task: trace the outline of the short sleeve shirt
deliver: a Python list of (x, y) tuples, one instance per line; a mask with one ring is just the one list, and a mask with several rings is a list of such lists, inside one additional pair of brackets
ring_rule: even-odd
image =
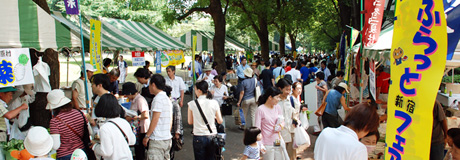
[(249, 145), (245, 146), (244, 152), (243, 154), (249, 158), (247, 159), (254, 159), (259, 160), (260, 158), (260, 151), (263, 146), (260, 142), (256, 142), (257, 144), (256, 148)]
[(217, 88), (215, 85), (211, 87), (211, 91), (214, 91), (213, 97), (214, 101), (215, 99), (219, 104), (220, 107), (223, 103), (223, 98), (224, 94), (226, 96), (230, 95), (228, 93), (227, 86), (223, 85), (222, 84), (220, 88)]
[[(81, 150), (84, 146), (82, 141), (80, 137), (83, 136), (84, 118), (81, 114), (81, 112), (73, 108), (71, 111), (59, 113), (56, 117), (58, 117), (63, 121), (61, 121), (56, 118), (51, 119), (50, 124), (50, 134), (60, 134), (60, 143), (61, 143), (60, 147), (57, 151), (57, 158), (62, 157), (73, 153), (74, 150), (80, 148)], [(68, 125), (78, 133), (78, 136), (67, 126)]]
[[(7, 105), (4, 101), (0, 99), (0, 117), (3, 117), (8, 111), (7, 109)], [(6, 125), (6, 121), (4, 119), (0, 119), (0, 130), (2, 131), (6, 131), (7, 126)]]
[(433, 110), (433, 124), (432, 139), (431, 144), (440, 144), (444, 143), (444, 136), (445, 136), (442, 129), (442, 121), (447, 119), (446, 118), (446, 117), (441, 104), (440, 103), (436, 101)]
[[(85, 97), (85, 89), (84, 80), (80, 79), (75, 80), (72, 85), (72, 90), (76, 90), (78, 92), (77, 101), (79, 105), (80, 108), (86, 108)], [(89, 98), (93, 97), (93, 95), (91, 85), (90, 83), (87, 83), (88, 87), (88, 94)]]
[(300, 69), (301, 77), (305, 83), (306, 81), (307, 83), (308, 76), (310, 72), (308, 68), (304, 66), (305, 67), (303, 67)]
[(272, 79), (274, 79), (272, 71), (269, 69), (264, 69), (261, 74), (260, 77), (260, 79), (262, 79), (263, 84), (262, 84), (264, 89), (266, 89), (270, 87), (271, 86), (273, 86), (272, 81)]
[(156, 127), (150, 137), (150, 139), (155, 140), (164, 140), (171, 139), (172, 137), (170, 132), (171, 128), (172, 120), (172, 113), (173, 115), (172, 108), (172, 103), (171, 101), (164, 91), (159, 92), (154, 98), (152, 102), (152, 107), (151, 111), (154, 112), (161, 112), (160, 117), (157, 123)]
[[(132, 104), (130, 109), (136, 111), (137, 111), (140, 113), (147, 111), (147, 112), (149, 111), (148, 104), (144, 97), (143, 97), (139, 94), (138, 93), (134, 99), (133, 98)], [(146, 133), (150, 125), (150, 118), (146, 118), (148, 119), (140, 120), (139, 124), (140, 128), (140, 132), (142, 133)]]
[(241, 83), (240, 91), (244, 91), (244, 94), (242, 99), (243, 101), (254, 97), (255, 84), (256, 86), (254, 78), (248, 78), (244, 80)]
[(185, 83), (181, 77), (175, 76), (174, 80), (172, 80), (168, 77), (164, 78), (166, 79), (166, 85), (170, 85), (168, 86), (172, 87), (171, 97), (174, 98), (180, 98), (180, 91), (182, 91), (186, 89)]

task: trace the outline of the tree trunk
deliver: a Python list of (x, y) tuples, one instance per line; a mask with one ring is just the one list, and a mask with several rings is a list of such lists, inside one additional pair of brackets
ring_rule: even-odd
[(285, 38), (286, 32), (285, 25), (283, 24), (281, 24), (280, 34), (279, 45), (280, 54), (283, 55), (285, 55)]
[(294, 54), (293, 54), (297, 47), (296, 46), (296, 36), (298, 35), (292, 34), (288, 34), (291, 42), (291, 53), (294, 57)]
[(221, 1), (219, 0), (211, 0), (209, 8), (209, 15), (210, 13), (214, 23), (215, 35), (213, 39), (213, 45), (214, 51), (213, 55), (214, 55), (213, 59), (217, 64), (216, 70), (220, 73), (226, 71), (225, 54), (225, 46), (226, 28), (226, 23), (225, 16), (222, 9)]
[[(113, 58), (114, 59), (112, 59), (114, 67), (117, 67), (118, 61), (118, 59), (120, 52), (121, 51), (118, 50), (114, 51)], [(152, 57), (155, 57), (155, 53), (154, 56)], [(154, 60), (153, 65), (155, 62)]]
[[(268, 31), (268, 26), (267, 21), (265, 16), (259, 15), (258, 18), (259, 28), (259, 32), (257, 32), (258, 37), (260, 42), (261, 47), (261, 51), (262, 57), (264, 60), (269, 60), (269, 48)], [(257, 30), (256, 28), (255, 30)]]
[(58, 52), (53, 50), (54, 49), (46, 49), (44, 53), (43, 60), (43, 62), (45, 62), (49, 65), (50, 69), (50, 74), (49, 79), (51, 88), (54, 89), (59, 89), (60, 87), (60, 68), (59, 64)]
[(50, 10), (46, 0), (32, 0), (45, 11), (49, 14), (50, 14)]

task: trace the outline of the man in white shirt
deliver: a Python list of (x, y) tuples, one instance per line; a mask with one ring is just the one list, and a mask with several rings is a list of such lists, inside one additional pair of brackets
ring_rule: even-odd
[(128, 70), (128, 66), (126, 62), (126, 61), (123, 60), (123, 56), (121, 55), (119, 55), (119, 60), (121, 61), (118, 61), (118, 68), (120, 71), (120, 75), (119, 79), (120, 83), (124, 83), (125, 82), (125, 78), (127, 77)]
[(181, 107), (183, 106), (184, 92), (186, 88), (185, 84), (182, 78), (175, 75), (175, 67), (173, 66), (169, 66), (166, 68), (167, 74), (168, 76), (165, 78), (166, 82), (166, 84), (172, 87), (171, 98), (173, 102), (173, 105), (177, 105), (177, 104)]
[(325, 75), (324, 81), (325, 79), (326, 81), (331, 74), (330, 70), (328, 69), (326, 65), (326, 61), (324, 60), (322, 61), (321, 62), (321, 66), (319, 70), (317, 71), (322, 71)]
[(291, 67), (292, 69), (285, 74), (288, 75), (288, 74), (291, 75), (292, 81), (293, 83), (298, 82), (302, 82), (301, 74), (299, 70), (296, 69), (296, 64), (295, 62), (291, 63)]
[[(81, 110), (86, 113), (87, 105), (86, 107), (85, 97), (86, 95), (85, 90), (84, 77), (84, 73), (82, 70), (80, 78), (76, 80), (72, 83), (72, 102), (75, 108)], [(93, 92), (91, 86), (90, 80), (93, 76), (93, 72), (96, 71), (93, 66), (89, 64), (85, 64), (86, 71), (87, 77), (87, 83), (88, 98), (88, 102), (91, 106), (91, 99), (93, 96)]]
[(321, 160), (368, 160), (368, 155), (367, 150), (365, 145), (360, 142), (359, 139), (364, 137), (371, 131), (377, 130), (379, 123), (379, 117), (376, 112), (376, 108), (368, 105), (368, 104), (363, 103), (356, 106), (348, 113), (342, 126), (338, 128), (327, 128), (323, 130), (316, 141), (314, 151), (314, 159)]

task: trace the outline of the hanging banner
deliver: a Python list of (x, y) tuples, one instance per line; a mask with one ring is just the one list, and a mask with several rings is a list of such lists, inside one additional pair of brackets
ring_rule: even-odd
[(91, 19), (90, 22), (91, 35), (90, 38), (90, 63), (97, 71), (93, 73), (95, 74), (100, 73), (104, 73), (102, 71), (103, 65), (102, 65), (101, 46), (101, 23), (100, 21)]
[(162, 51), (160, 58), (161, 58), (161, 66), (164, 67), (171, 66), (169, 65), (175, 66), (185, 62), (184, 53), (182, 50), (170, 50), (166, 51)]
[(155, 61), (156, 69), (156, 73), (161, 73), (161, 60), (162, 62), (161, 57), (161, 53), (162, 55), (161, 51), (156, 51), (156, 57), (155, 59), (156, 63)]
[(377, 99), (376, 96), (376, 82), (375, 65), (374, 60), (371, 60), (369, 64), (369, 89), (371, 94), (375, 101)]
[(351, 34), (351, 42), (350, 47), (354, 47), (353, 46), (357, 39), (359, 35), (359, 31), (353, 28), (352, 27)]
[(29, 49), (27, 48), (22, 48), (18, 49), (0, 49), (0, 88), (10, 86), (14, 86), (34, 83), (34, 76), (32, 71), (32, 67), (30, 58)]
[(363, 32), (363, 39), (364, 47), (368, 47), (371, 46), (376, 43), (379, 37), (380, 33), (383, 15), (385, 1), (383, 0), (373, 0), (369, 1), (366, 1), (365, 6), (365, 14), (364, 12), (365, 21), (362, 32)]
[(145, 61), (144, 52), (142, 51), (133, 51), (132, 54), (132, 65), (135, 66), (145, 66)]
[(75, 15), (78, 15), (79, 13), (79, 9), (78, 0), (64, 0), (65, 8), (66, 10), (66, 14), (73, 15), (71, 14)]
[(447, 60), (452, 60), (454, 53), (457, 48), (459, 42), (460, 36), (460, 7), (458, 7), (460, 4), (460, 0), (443, 0), (444, 2), (444, 11), (446, 15), (446, 22), (448, 27), (447, 31), (448, 35), (448, 47)]
[(394, 32), (392, 48), (391, 69), (391, 82), (388, 100), (388, 114), (386, 136), (386, 141), (387, 147), (385, 151), (385, 160), (397, 159), (402, 160), (428, 160), (430, 155), (430, 150), (433, 116), (433, 108), (438, 89), (440, 85), (446, 61), (447, 47), (447, 41), (446, 22), (442, 0), (407, 1), (397, 1), (395, 12)]

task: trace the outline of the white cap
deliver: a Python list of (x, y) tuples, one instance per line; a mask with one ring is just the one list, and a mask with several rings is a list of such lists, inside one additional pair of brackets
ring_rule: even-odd
[(342, 82), (340, 82), (338, 86), (344, 88), (347, 93), (349, 93), (348, 87), (346, 83)]
[(87, 63), (85, 65), (86, 71), (90, 71), (94, 72), (98, 70), (96, 69), (91, 65)]

